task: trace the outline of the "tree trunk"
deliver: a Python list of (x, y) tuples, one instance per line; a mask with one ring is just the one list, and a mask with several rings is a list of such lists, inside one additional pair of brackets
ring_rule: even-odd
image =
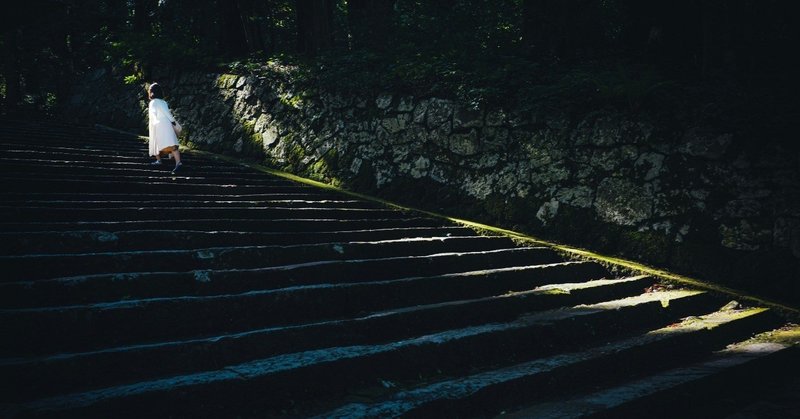
[(393, 8), (394, 0), (348, 0), (348, 22), (352, 39), (352, 48), (384, 49), (387, 45), (391, 26), (391, 17)]
[(248, 52), (248, 44), (242, 22), (242, 16), (236, 2), (227, 0), (218, 0), (218, 7), (221, 30), (220, 31), (220, 46), (222, 51), (222, 55), (227, 58), (240, 58), (246, 56)]
[(568, 16), (569, 4), (574, 0), (523, 0), (523, 38), (527, 40), (526, 44), (532, 53), (541, 56), (557, 55), (562, 54), (567, 47), (571, 45), (569, 27), (569, 20), (575, 16)]
[(158, 5), (158, 0), (134, 0), (133, 31), (137, 33), (148, 33), (152, 30), (153, 26), (154, 13)]
[(701, 77), (705, 78), (709, 75), (713, 68), (715, 63), (714, 55), (715, 51), (715, 43), (713, 26), (714, 14), (713, 8), (709, 1), (704, 0), (702, 3), (702, 37), (701, 72)]
[(297, 48), (298, 52), (312, 56), (322, 51), (330, 49), (333, 45), (333, 12), (334, 0), (297, 0), (296, 5), (297, 41)]
[(5, 112), (10, 115), (14, 115), (22, 101), (22, 78), (20, 62), (21, 60), (19, 47), (22, 40), (20, 22), (24, 21), (23, 12), (12, 8), (4, 13), (0, 19), (3, 29), (2, 60), (1, 64), (5, 86)]
[(522, 5), (522, 27), (523, 39), (527, 48), (533, 52), (537, 52), (541, 51), (544, 45), (544, 28), (543, 30), (544, 21), (543, 17), (544, 11), (544, 0), (523, 0)]
[(56, 54), (61, 64), (59, 75), (56, 81), (56, 98), (59, 105), (63, 104), (69, 94), (73, 84), (73, 79), (75, 72), (74, 56), (71, 46), (71, 40), (69, 28), (72, 22), (72, 6), (66, 3), (59, 6), (63, 8), (60, 12), (64, 20), (58, 28), (57, 35), (53, 46)]
[(261, 53), (265, 52), (264, 44), (260, 27), (257, 21), (255, 20), (257, 16), (254, 0), (237, 0), (236, 3), (238, 7), (242, 29), (247, 46), (248, 53)]

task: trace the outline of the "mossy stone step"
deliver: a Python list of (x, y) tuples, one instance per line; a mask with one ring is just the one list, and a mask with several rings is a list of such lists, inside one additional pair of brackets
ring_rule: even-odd
[(356, 316), (364, 313), (422, 304), (429, 304), (451, 300), (477, 298), (515, 291), (524, 291), (546, 283), (581, 282), (608, 277), (607, 270), (598, 264), (586, 262), (569, 262), (557, 264), (488, 270), (451, 274), (351, 283), (343, 282), (297, 286), (235, 294), (141, 299), (83, 305), (41, 308), (0, 310), (0, 321), (6, 333), (17, 338), (0, 347), (0, 357), (10, 357), (24, 353), (39, 354), (55, 351), (77, 351), (170, 338), (239, 331), (257, 328)]
[(180, 174), (172, 176), (171, 172), (175, 167), (174, 163), (164, 163), (143, 173), (134, 173), (129, 170), (111, 171), (100, 168), (96, 171), (76, 170), (51, 170), (45, 167), (30, 168), (29, 170), (17, 170), (0, 174), (0, 179), (8, 177), (16, 178), (29, 176), (46, 177), (59, 177), (64, 176), (73, 181), (99, 182), (110, 181), (125, 181), (139, 183), (144, 183), (163, 180), (165, 176), (174, 177), (176, 184), (193, 183), (211, 185), (245, 184), (253, 186), (288, 186), (292, 184), (284, 180), (255, 175), (255, 176), (242, 175), (235, 173), (222, 173), (215, 176), (205, 172), (204, 168), (198, 168), (187, 163), (182, 164)]
[[(567, 418), (613, 418), (646, 416), (652, 418), (694, 418), (729, 417), (755, 398), (768, 396), (764, 392), (781, 388), (775, 381), (786, 381), (790, 379), (786, 373), (800, 371), (800, 327), (794, 325), (761, 333), (749, 339), (721, 348), (698, 362), (664, 371), (647, 377), (572, 398), (548, 402), (532, 406), (500, 416), (504, 418), (540, 418), (544, 419)], [(766, 408), (754, 417), (785, 417), (772, 415)], [(690, 324), (697, 321), (691, 318)], [(665, 334), (674, 332), (668, 329)]]
[(191, 193), (224, 195), (229, 194), (237, 195), (248, 194), (293, 193), (304, 193), (313, 189), (308, 186), (294, 184), (280, 185), (254, 185), (227, 183), (193, 183), (180, 176), (171, 176), (169, 171), (164, 171), (163, 177), (147, 182), (129, 182), (122, 180), (102, 180), (90, 181), (56, 177), (18, 177), (3, 177), (4, 184), (3, 188), (4, 192), (16, 193), (34, 190), (40, 192), (50, 192), (61, 193), (68, 191), (75, 193), (100, 193), (104, 192), (117, 193), (138, 193), (145, 197), (147, 193), (168, 193), (172, 192), (184, 194)]
[[(154, 159), (142, 150), (123, 153), (101, 150), (72, 149), (63, 147), (53, 148), (41, 148), (34, 149), (28, 147), (16, 150), (5, 150), (6, 158), (0, 157), (0, 162), (32, 166), (36, 166), (44, 164), (56, 166), (67, 166), (76, 165), (90, 167), (99, 167), (113, 169), (150, 170), (156, 170), (148, 164)], [(205, 171), (211, 173), (219, 172), (234, 173), (249, 175), (256, 174), (252, 169), (242, 165), (229, 163), (221, 159), (197, 154), (189, 150), (180, 153), (190, 161), (193, 167), (201, 168)], [(161, 157), (167, 161), (169, 161), (169, 157)]]
[(653, 293), (637, 298), (618, 300), (614, 309), (592, 305), (535, 314), (505, 323), (494, 323), (451, 330), (383, 344), (335, 347), (285, 354), (226, 367), (222, 369), (166, 378), (35, 401), (23, 408), (36, 410), (46, 408), (69, 410), (85, 407), (88, 411), (76, 411), (80, 414), (93, 414), (103, 412), (104, 404), (126, 409), (168, 409), (166, 413), (211, 413), (224, 406), (228, 413), (250, 414), (287, 408), (286, 402), (339, 394), (376, 376), (388, 380), (416, 379), (419, 375), (452, 374), (462, 372), (475, 362), (506, 362), (554, 352), (560, 346), (592, 341), (590, 330), (603, 329), (606, 336), (613, 336), (623, 326), (655, 324), (680, 316), (693, 297), (703, 294), (695, 292), (670, 292), (665, 294)]
[(485, 416), (555, 406), (594, 400), (597, 394), (633, 394), (627, 401), (580, 412), (598, 416), (679, 413), (677, 401), (688, 394), (707, 395), (703, 386), (763, 368), (770, 372), (797, 365), (782, 348), (756, 362), (718, 362), (731, 368), (698, 380), (680, 381), (713, 363), (725, 346), (777, 325), (779, 320), (770, 310), (734, 308), (715, 312), (724, 303), (713, 293), (670, 288), (649, 277), (617, 277), (631, 274), (599, 263), (571, 260), (551, 249), (522, 247), (506, 237), (485, 237), (441, 219), (422, 216), (335, 191), (295, 183), (207, 153), (182, 150), (187, 165), (181, 175), (171, 176), (172, 161), (150, 167), (146, 143), (139, 137), (67, 124), (0, 121), (0, 196), (0, 272), (0, 333), (14, 338), (0, 342), (0, 374), (10, 379), (12, 389), (0, 395), (0, 416), (42, 416), (308, 416), (333, 413), (356, 416), (365, 411), (432, 417)]
[(0, 135), (0, 144), (6, 148), (11, 148), (16, 145), (20, 146), (43, 147), (41, 148), (63, 146), (88, 149), (102, 149), (112, 151), (118, 150), (125, 151), (141, 150), (147, 147), (146, 143), (135, 138), (114, 137), (112, 136), (103, 138), (87, 136), (84, 136), (78, 139), (72, 136), (67, 136), (55, 137), (47, 135), (36, 135), (32, 133), (27, 135)]
[(265, 206), (255, 207), (168, 207), (80, 208), (70, 208), (60, 207), (55, 211), (49, 207), (17, 207), (0, 205), (0, 218), (10, 221), (108, 221), (131, 219), (155, 219), (160, 218), (166, 220), (178, 219), (205, 218), (324, 218), (350, 219), (371, 218), (400, 218), (406, 216), (402, 211), (382, 208), (358, 208), (317, 206), (311, 205), (304, 207), (284, 207), (280, 206), (270, 207)]
[[(498, 415), (509, 406), (583, 388), (605, 385), (610, 381), (624, 379), (633, 373), (668, 368), (722, 347), (731, 340), (745, 338), (764, 325), (774, 324), (774, 319), (763, 309), (756, 308), (736, 311), (719, 311), (690, 319), (642, 334), (606, 343), (577, 352), (563, 353), (510, 366), (437, 382), (391, 393), (384, 400), (373, 403), (353, 403), (325, 413), (318, 417), (395, 417), (399, 416), (436, 417), (452, 416), (457, 417), (487, 417)], [(576, 418), (592, 412), (589, 400), (573, 400), (523, 410), (516, 414), (504, 415), (500, 417), (539, 418)], [(637, 415), (623, 415), (610, 417), (655, 417), (651, 410), (639, 410)], [(677, 411), (673, 417), (687, 417)]]
[(562, 262), (562, 258), (549, 248), (514, 248), (484, 251), (447, 253), (413, 256), (397, 256), (371, 259), (323, 260), (265, 268), (218, 270), (201, 270), (185, 272), (138, 272), (126, 274), (100, 274), (44, 280), (4, 283), (0, 284), (0, 307), (9, 308), (39, 307), (107, 302), (125, 298), (130, 299), (224, 294), (319, 283), (373, 281), (380, 281), (420, 275), (433, 275), (491, 269)]
[(156, 202), (167, 201), (174, 202), (197, 201), (220, 202), (251, 201), (288, 200), (348, 200), (353, 198), (345, 194), (333, 191), (329, 192), (312, 188), (309, 188), (301, 192), (289, 193), (236, 194), (210, 194), (160, 193), (156, 191), (148, 194), (144, 197), (140, 194), (114, 193), (83, 193), (79, 194), (59, 192), (45, 193), (32, 192), (18, 193), (4, 193), (9, 201), (57, 201), (78, 203), (92, 201), (100, 201), (104, 200), (109, 202), (128, 201), (147, 201)]
[(377, 241), (415, 237), (475, 236), (476, 232), (467, 227), (442, 227), (375, 228), (375, 229), (293, 232), (233, 231), (172, 230), (84, 231), (9, 232), (0, 234), (0, 255), (14, 255), (56, 253), (76, 253), (151, 250), (184, 249), (204, 247), (307, 244), (344, 241)]
[(206, 200), (150, 200), (145, 198), (138, 200), (115, 201), (101, 200), (92, 201), (34, 200), (21, 201), (9, 200), (5, 201), (6, 205), (21, 208), (27, 207), (32, 208), (49, 208), (57, 212), (63, 208), (72, 209), (99, 209), (132, 208), (154, 209), (165, 208), (259, 208), (304, 208), (383, 209), (386, 208), (376, 203), (360, 200), (334, 199), (275, 199), (254, 201), (238, 200), (227, 201), (222, 199), (210, 201)]
[(416, 227), (434, 227), (446, 225), (453, 225), (433, 218), (421, 217), (414, 214), (408, 214), (404, 218), (354, 219), (318, 218), (314, 219), (285, 218), (275, 219), (179, 219), (166, 221), (157, 219), (117, 220), (109, 221), (29, 222), (0, 222), (0, 231), (11, 232), (58, 231), (62, 232), (88, 230), (123, 231), (153, 229), (199, 230), (208, 231), (233, 230), (275, 232), (298, 232), (331, 231), (347, 229), (393, 228)]
[(104, 386), (170, 375), (200, 371), (293, 351), (317, 349), (327, 345), (343, 346), (359, 344), (374, 344), (410, 338), (417, 335), (494, 321), (510, 321), (522, 313), (617, 299), (636, 294), (654, 283), (654, 279), (646, 276), (590, 281), (574, 284), (552, 284), (532, 290), (495, 296), (402, 308), (345, 319), (252, 330), (240, 333), (199, 339), (168, 341), (146, 345), (133, 345), (88, 352), (61, 354), (39, 358), (25, 358), (0, 362), (0, 374), (15, 378), (15, 386), (2, 396), (9, 400), (38, 398), (45, 395)]
[(90, 274), (139, 272), (144, 268), (157, 272), (264, 267), (307, 262), (317, 260), (341, 260), (385, 257), (397, 255), (421, 255), (439, 253), (447, 250), (455, 252), (495, 250), (515, 246), (510, 239), (502, 237), (466, 236), (423, 237), (361, 242), (338, 242), (276, 246), (240, 246), (205, 248), (182, 250), (155, 250), (70, 254), (33, 254), (18, 256), (0, 256), (0, 270), (5, 272), (4, 283), (17, 280), (28, 281)]

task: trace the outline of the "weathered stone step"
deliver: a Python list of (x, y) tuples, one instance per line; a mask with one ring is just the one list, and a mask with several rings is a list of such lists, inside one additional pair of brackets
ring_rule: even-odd
[[(145, 149), (123, 153), (100, 150), (74, 149), (63, 147), (55, 147), (32, 149), (27, 147), (19, 150), (4, 150), (7, 157), (1, 161), (34, 165), (38, 164), (65, 165), (72, 165), (76, 164), (84, 166), (98, 167), (141, 169), (154, 169), (148, 164), (153, 161)], [(216, 171), (239, 173), (253, 173), (252, 169), (242, 165), (229, 163), (219, 158), (211, 157), (195, 153), (190, 150), (186, 150), (181, 153), (193, 167), (201, 168), (205, 171), (212, 173)], [(165, 161), (169, 161), (168, 157), (164, 157)]]
[[(5, 155), (0, 160), (3, 165), (19, 166), (23, 168), (27, 166), (50, 165), (57, 167), (84, 167), (158, 169), (148, 165), (154, 158), (148, 154), (146, 143), (134, 148), (107, 150), (85, 146), (77, 147), (65, 145), (54, 145), (28, 144), (16, 146), (10, 146), (6, 144), (0, 144), (0, 148), (4, 148)], [(254, 173), (246, 165), (231, 163), (219, 157), (204, 154), (184, 149), (181, 153), (183, 159), (194, 167), (200, 168), (208, 172), (222, 171), (240, 173)], [(166, 162), (171, 162), (170, 155), (162, 155), (162, 159)]]
[(341, 241), (374, 241), (420, 237), (475, 236), (475, 232), (468, 227), (442, 227), (377, 228), (373, 229), (295, 232), (232, 231), (216, 230), (212, 231), (192, 230), (134, 230), (124, 231), (80, 230), (64, 232), (55, 231), (31, 232), (0, 232), (0, 255), (14, 255), (56, 253), (78, 253), (145, 250), (187, 249), (205, 247), (308, 244)]
[(255, 202), (284, 199), (289, 200), (336, 200), (349, 199), (348, 195), (333, 191), (329, 192), (307, 188), (304, 192), (290, 193), (242, 194), (243, 195), (230, 194), (218, 195), (214, 194), (150, 193), (145, 196), (138, 194), (114, 193), (83, 193), (79, 194), (58, 192), (46, 193), (31, 192), (27, 193), (4, 193), (9, 202), (14, 201), (36, 200), (41, 201), (53, 200), (66, 202), (107, 201), (111, 202), (124, 201), (169, 201), (174, 202), (199, 201), (216, 202), (251, 201)]
[(445, 253), (417, 256), (401, 256), (367, 259), (337, 260), (317, 260), (305, 263), (254, 269), (206, 270), (184, 272), (138, 272), (126, 274), (103, 274), (61, 278), (46, 280), (0, 283), (0, 307), (11, 308), (56, 306), (93, 303), (142, 298), (226, 294), (320, 283), (332, 283), (343, 278), (350, 283), (362, 281), (382, 281), (407, 277), (444, 274), (557, 263), (565, 261), (550, 248), (518, 248), (475, 252)]
[(155, 207), (76, 208), (60, 207), (56, 211), (49, 207), (17, 207), (0, 205), (0, 218), (9, 221), (23, 222), (32, 221), (109, 221), (131, 219), (161, 219), (165, 220), (186, 219), (207, 219), (211, 218), (230, 219), (241, 219), (262, 218), (266, 219), (287, 218), (315, 219), (320, 218), (354, 219), (375, 218), (404, 218), (406, 214), (397, 210), (381, 208), (347, 208), (319, 206), (297, 207), (245, 207), (182, 207), (178, 208), (168, 207), (161, 208)]
[[(18, 173), (25, 175), (36, 174), (83, 175), (146, 175), (169, 170), (174, 167), (174, 163), (168, 159), (162, 159), (162, 165), (156, 166), (151, 164), (152, 160), (139, 158), (120, 161), (118, 157), (113, 156), (100, 161), (88, 161), (76, 156), (70, 160), (62, 160), (49, 156), (41, 159), (23, 158), (0, 158), (0, 174), (7, 175)], [(199, 175), (208, 176), (231, 176), (252, 179), (273, 179), (285, 182), (289, 181), (237, 165), (215, 160), (205, 159), (197, 159), (187, 152), (186, 169), (190, 168)]]
[[(774, 385), (775, 380), (785, 381), (789, 371), (800, 372), (800, 327), (790, 326), (760, 334), (750, 339), (733, 344), (712, 354), (703, 360), (687, 366), (675, 368), (618, 386), (558, 401), (553, 401), (533, 406), (501, 416), (505, 418), (561, 418), (606, 417), (611, 418), (634, 417), (667, 418), (696, 418), (727, 417), (737, 412), (740, 407), (765, 395), (764, 391)], [(664, 335), (674, 334), (675, 330), (665, 330)], [(761, 412), (767, 417), (774, 417), (765, 412)]]
[[(672, 325), (643, 334), (611, 342), (576, 352), (559, 354), (498, 369), (494, 369), (395, 392), (377, 403), (352, 403), (326, 413), (318, 417), (392, 417), (403, 416), (426, 417), (487, 417), (499, 414), (506, 408), (522, 402), (567, 394), (614, 380), (624, 379), (633, 374), (646, 374), (703, 356), (732, 342), (749, 336), (760, 328), (775, 321), (764, 309), (749, 309), (740, 311), (719, 311), (699, 317), (694, 317)], [(501, 417), (540, 418), (557, 418), (580, 417), (591, 412), (589, 400), (581, 399), (550, 405), (550, 409), (532, 409)], [(652, 411), (642, 410), (633, 415), (610, 415), (610, 417), (654, 417)], [(684, 413), (688, 407), (682, 404), (674, 417), (686, 417)], [(635, 391), (625, 394), (631, 398)]]
[(77, 152), (82, 150), (86, 153), (101, 153), (109, 155), (133, 155), (137, 154), (143, 157), (147, 157), (148, 145), (143, 142), (118, 141), (113, 139), (107, 141), (81, 141), (77, 145), (75, 140), (63, 139), (52, 139), (42, 138), (36, 139), (28, 138), (23, 140), (19, 140), (11, 138), (0, 138), (0, 148), (14, 151), (18, 151), (27, 149), (36, 151), (61, 150), (73, 152)]
[(49, 208), (54, 211), (58, 211), (63, 208), (78, 209), (95, 209), (100, 208), (104, 209), (119, 208), (179, 208), (184, 207), (193, 208), (255, 208), (259, 207), (282, 208), (314, 208), (325, 207), (346, 209), (350, 208), (371, 209), (386, 209), (383, 205), (369, 201), (349, 199), (273, 199), (252, 201), (242, 200), (226, 200), (222, 199), (214, 200), (171, 200), (165, 199), (151, 200), (147, 196), (139, 200), (84, 200), (80, 201), (72, 200), (5, 200), (4, 205), (19, 208)]
[(340, 280), (335, 283), (306, 285), (236, 294), (192, 297), (155, 298), (63, 307), (0, 310), (0, 321), (5, 335), (16, 337), (0, 347), (0, 357), (12, 357), (27, 354), (43, 354), (64, 351), (79, 351), (158, 340), (232, 332), (355, 316), (359, 314), (410, 306), (462, 299), (479, 298), (508, 292), (529, 290), (544, 284), (578, 282), (611, 277), (605, 268), (593, 262), (568, 262), (558, 264), (509, 268), (381, 281), (347, 283)]
[[(1, 158), (17, 157), (26, 155), (49, 158), (52, 153), (65, 153), (73, 156), (71, 160), (94, 159), (100, 158), (104, 161), (114, 160), (116, 158), (131, 158), (136, 157), (142, 159), (149, 158), (148, 145), (145, 141), (124, 141), (110, 140), (109, 144), (104, 141), (82, 141), (70, 140), (26, 139), (21, 141), (7, 138), (0, 138), (0, 147), (9, 152)], [(205, 159), (216, 158), (202, 153), (194, 153), (199, 157)], [(183, 150), (193, 153), (188, 148)]]
[[(0, 140), (0, 147), (6, 152), (1, 158), (5, 164), (6, 158), (10, 161), (14, 160), (35, 162), (36, 161), (45, 162), (51, 160), (63, 160), (75, 162), (90, 162), (100, 164), (120, 163), (124, 162), (133, 163), (145, 163), (152, 158), (149, 154), (147, 144), (116, 148), (104, 148), (88, 145), (77, 145), (65, 143), (51, 144), (44, 142), (32, 144), (11, 144), (7, 141)], [(196, 153), (192, 155), (206, 159), (210, 157)], [(161, 157), (169, 157), (167, 154)], [(183, 150), (190, 153), (190, 150)]]
[(104, 128), (91, 124), (86, 124), (76, 123), (54, 119), (38, 119), (32, 120), (4, 118), (0, 118), (0, 124), (3, 128), (3, 132), (10, 133), (22, 132), (23, 133), (47, 133), (50, 135), (81, 135), (90, 134), (116, 136), (130, 136), (130, 134)]
[(51, 135), (64, 135), (68, 133), (71, 135), (83, 135), (87, 133), (94, 133), (100, 135), (111, 135), (118, 136), (122, 134), (108, 130), (99, 130), (92, 126), (84, 124), (76, 124), (55, 120), (50, 120), (44, 121), (38, 120), (34, 121), (15, 119), (8, 119), (4, 117), (0, 117), (0, 123), (3, 135), (25, 135), (35, 133), (47, 133)]
[(303, 193), (313, 189), (308, 186), (295, 184), (264, 186), (266, 185), (239, 185), (232, 183), (195, 183), (180, 176), (172, 176), (165, 172), (163, 177), (149, 182), (138, 182), (106, 180), (91, 181), (52, 177), (4, 177), (1, 192), (21, 193), (30, 190), (35, 190), (41, 193), (46, 192), (62, 193), (68, 191), (75, 193), (99, 193), (103, 192), (118, 193), (134, 193), (143, 194), (152, 193), (213, 194), (233, 194), (237, 195), (248, 194), (283, 193)]
[(120, 147), (128, 147), (146, 145), (146, 141), (140, 140), (138, 136), (130, 135), (131, 136), (102, 133), (98, 131), (87, 131), (80, 133), (55, 133), (51, 131), (36, 131), (30, 130), (23, 132), (7, 132), (4, 127), (3, 131), (0, 135), (0, 141), (11, 143), (52, 144), (64, 143), (70, 145), (103, 147), (109, 149), (114, 149)]
[(74, 129), (66, 125), (53, 125), (49, 124), (37, 126), (13, 126), (13, 124), (2, 123), (3, 129), (0, 138), (11, 138), (16, 140), (22, 138), (32, 138), (44, 140), (52, 139), (57, 140), (68, 139), (74, 143), (84, 139), (88, 141), (93, 139), (125, 141), (138, 138), (138, 136), (133, 134), (124, 134), (108, 131), (101, 131), (89, 126), (82, 127), (78, 129)]
[(144, 184), (155, 182), (161, 182), (168, 178), (174, 184), (183, 184), (187, 183), (209, 185), (245, 185), (255, 187), (264, 186), (269, 187), (274, 186), (278, 187), (297, 186), (289, 182), (271, 177), (263, 176), (250, 177), (228, 176), (210, 177), (206, 176), (185, 164), (180, 174), (172, 175), (171, 171), (175, 165), (162, 166), (161, 170), (154, 170), (147, 175), (106, 173), (87, 175), (62, 174), (46, 171), (39, 173), (33, 170), (30, 174), (20, 173), (12, 173), (0, 175), (0, 181), (7, 179), (19, 179), (20, 177), (33, 176), (44, 178), (49, 177), (53, 178), (62, 177), (71, 181), (96, 182), (120, 182)]
[(473, 365), (487, 365), (524, 360), (595, 340), (594, 330), (603, 329), (606, 340), (633, 327), (646, 327), (667, 322), (697, 308), (694, 298), (700, 293), (675, 291), (667, 293), (654, 293), (619, 301), (532, 314), (507, 323), (494, 323), (449, 330), (385, 344), (335, 347), (285, 354), (228, 366), (222, 369), (200, 372), (50, 398), (29, 403), (21, 408), (37, 410), (48, 408), (63, 410), (86, 408), (81, 414), (106, 413), (106, 409), (118, 410), (143, 409), (136, 414), (145, 414), (155, 408), (161, 414), (245, 414), (258, 414), (268, 416), (306, 398), (329, 394), (337, 395), (376, 380), (417, 380), (447, 374), (463, 374)]
[[(183, 219), (171, 220), (166, 224), (170, 229), (211, 231), (230, 230), (274, 232), (298, 232), (331, 231), (343, 229), (397, 228), (420, 227), (437, 227), (445, 225), (443, 221), (432, 218), (418, 217), (410, 213), (407, 217), (399, 218), (365, 219), (339, 219), (327, 218), (307, 219), (291, 218), (269, 219)], [(59, 222), (0, 222), (0, 231), (11, 232), (63, 231), (103, 230), (108, 231), (151, 230), (165, 227), (165, 221), (157, 219), (138, 219), (125, 221), (81, 221)]]
[(265, 267), (321, 260), (344, 260), (356, 258), (375, 258), (401, 255), (408, 256), (440, 253), (444, 251), (459, 252), (491, 250), (514, 247), (513, 241), (505, 237), (488, 237), (480, 236), (450, 237), (446, 236), (402, 239), (366, 242), (337, 242), (280, 246), (245, 246), (202, 248), (183, 250), (163, 250), (70, 254), (40, 254), (16, 256), (0, 256), (0, 271), (4, 272), (3, 283), (15, 280), (32, 280), (101, 273), (139, 272), (144, 268), (154, 272), (168, 272), (198, 270)]
[(43, 142), (53, 141), (54, 142), (65, 141), (75, 144), (81, 144), (85, 142), (92, 142), (100, 144), (108, 144), (112, 145), (116, 143), (124, 144), (129, 143), (141, 142), (136, 135), (122, 135), (114, 133), (104, 132), (99, 131), (89, 128), (81, 130), (73, 130), (63, 127), (59, 127), (55, 129), (48, 127), (16, 129), (3, 126), (3, 130), (0, 133), (0, 139), (13, 142), (21, 142), (33, 140), (37, 140)]
[(35, 139), (41, 142), (51, 141), (68, 141), (72, 144), (79, 145), (86, 141), (92, 141), (102, 144), (110, 144), (112, 147), (114, 143), (146, 143), (144, 139), (139, 140), (140, 135), (126, 133), (124, 134), (98, 130), (90, 128), (79, 131), (75, 131), (68, 129), (48, 127), (42, 127), (39, 129), (16, 129), (3, 126), (2, 132), (0, 132), (0, 139), (16, 142), (28, 139)]
[[(639, 388), (630, 384), (678, 367), (767, 327), (774, 317), (760, 312), (715, 329), (676, 333), (685, 323), (662, 329), (682, 317), (715, 311), (722, 305), (714, 296), (694, 291), (661, 291), (651, 278), (605, 279), (614, 276), (598, 263), (567, 261), (551, 250), (516, 247), (510, 240), (493, 242), (461, 227), (450, 235), (442, 222), (287, 181), (205, 153), (183, 152), (187, 169), (179, 176), (170, 176), (171, 160), (158, 167), (148, 166), (147, 145), (138, 137), (100, 132), (92, 128), (0, 122), (0, 218), (0, 249), (17, 255), (0, 256), (0, 335), (13, 338), (0, 340), (0, 375), (12, 378), (12, 389), (0, 393), (0, 405), (23, 410), (0, 410), (0, 415), (113, 416), (311, 416), (357, 401), (372, 405), (392, 402), (399, 394), (434, 394), (421, 403), (405, 397), (406, 416), (483, 416), (585, 397), (600, 388)], [(592, 413), (599, 416), (632, 413), (628, 405), (669, 412), (658, 404), (681, 401), (659, 389), (655, 404), (633, 402)], [(591, 346), (602, 350), (574, 363), (554, 364), (559, 352), (581, 353)], [(601, 349), (650, 335), (657, 336), (617, 351)], [(537, 361), (553, 368), (534, 372), (516, 367)], [(429, 247), (424, 237), (444, 240)], [(47, 413), (48, 402), (61, 406)]]
[(119, 149), (98, 148), (86, 145), (54, 144), (39, 143), (35, 144), (12, 144), (0, 141), (0, 147), (7, 151), (3, 158), (16, 159), (51, 160), (88, 161), (101, 163), (118, 162), (145, 162), (150, 158), (146, 143), (136, 147), (130, 147)]
[(162, 165), (161, 170), (152, 170), (145, 174), (128, 173), (124, 171), (117, 173), (108, 172), (101, 170), (94, 174), (71, 174), (58, 171), (32, 169), (26, 173), (19, 172), (0, 174), (0, 180), (10, 177), (15, 178), (30, 176), (45, 177), (62, 177), (75, 181), (99, 182), (110, 181), (122, 181), (135, 183), (160, 182), (166, 177), (170, 178), (175, 183), (180, 184), (189, 182), (193, 183), (217, 185), (224, 184), (262, 186), (295, 186), (287, 181), (262, 175), (239, 175), (235, 174), (218, 176), (209, 176), (202, 171), (184, 164), (182, 171), (179, 175), (172, 175), (171, 171), (175, 165)]
[[(97, 163), (78, 161), (41, 160), (21, 159), (17, 161), (6, 159), (0, 159), (0, 174), (7, 175), (19, 174), (23, 176), (38, 175), (49, 175), (54, 174), (76, 176), (74, 175), (123, 176), (133, 179), (159, 174), (164, 171), (170, 171), (175, 167), (172, 162), (164, 161), (161, 166), (152, 166), (150, 162), (122, 163), (117, 162)], [(190, 165), (187, 161), (185, 168), (192, 171), (196, 178), (207, 178), (230, 177), (252, 180), (272, 180), (276, 182), (288, 183), (289, 181), (250, 170), (236, 170), (237, 166), (227, 165), (223, 166), (213, 162), (202, 165), (193, 160)]]
[(38, 133), (50, 135), (63, 135), (78, 136), (89, 135), (112, 136), (130, 137), (132, 134), (116, 131), (90, 124), (83, 124), (66, 121), (62, 121), (55, 119), (46, 119), (26, 120), (1, 118), (0, 124), (3, 128), (3, 133)]
[[(78, 146), (67, 144), (52, 145), (42, 144), (34, 144), (10, 145), (0, 143), (0, 148), (4, 148), (6, 152), (2, 158), (16, 159), (25, 158), (48, 160), (64, 160), (82, 162), (88, 162), (100, 164), (139, 164), (152, 161), (146, 144), (126, 149), (108, 149), (85, 146)], [(186, 156), (192, 161), (202, 166), (213, 167), (217, 165), (228, 166), (232, 168), (247, 169), (244, 165), (229, 162), (217, 156), (199, 153), (189, 149), (183, 149), (181, 154)], [(168, 159), (170, 155), (162, 155), (162, 158)]]
[(14, 386), (0, 396), (0, 400), (27, 400), (61, 392), (71, 392), (145, 379), (212, 369), (221, 365), (230, 365), (279, 354), (320, 348), (326, 346), (344, 346), (360, 344), (373, 344), (405, 339), (418, 335), (489, 322), (506, 322), (523, 313), (617, 299), (637, 294), (653, 283), (653, 278), (644, 276), (609, 280), (599, 280), (573, 284), (556, 284), (527, 291), (483, 298), (409, 307), (376, 313), (356, 318), (254, 330), (236, 334), (181, 341), (170, 341), (146, 345), (136, 345), (91, 352), (63, 354), (40, 358), (26, 358), (0, 361), (0, 375), (14, 378)]

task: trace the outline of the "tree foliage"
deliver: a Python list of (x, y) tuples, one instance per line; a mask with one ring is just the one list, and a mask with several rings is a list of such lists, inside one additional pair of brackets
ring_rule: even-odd
[(153, 72), (169, 68), (253, 71), (272, 59), (305, 67), (303, 74), (332, 89), (391, 89), (455, 95), (476, 103), (489, 100), (512, 101), (558, 86), (584, 86), (587, 82), (610, 98), (624, 96), (628, 103), (642, 102), (634, 96), (650, 94), (668, 81), (701, 82), (724, 80), (749, 85), (790, 83), (793, 77), (793, 56), (799, 37), (800, 3), (789, 0), (299, 0), (211, 0), (200, 2), (183, 0), (31, 0), (5, 12), (0, 40), (3, 60), (0, 88), (5, 113), (21, 107), (48, 109), (62, 101), (77, 75), (104, 66), (129, 81), (148, 81)]

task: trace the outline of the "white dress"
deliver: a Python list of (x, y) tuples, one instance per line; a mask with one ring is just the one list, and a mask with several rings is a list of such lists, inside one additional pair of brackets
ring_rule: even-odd
[(163, 99), (152, 99), (149, 103), (148, 109), (149, 121), (149, 154), (156, 157), (162, 149), (173, 146), (178, 145), (178, 140), (173, 128), (172, 123), (175, 119), (171, 113), (167, 104)]

